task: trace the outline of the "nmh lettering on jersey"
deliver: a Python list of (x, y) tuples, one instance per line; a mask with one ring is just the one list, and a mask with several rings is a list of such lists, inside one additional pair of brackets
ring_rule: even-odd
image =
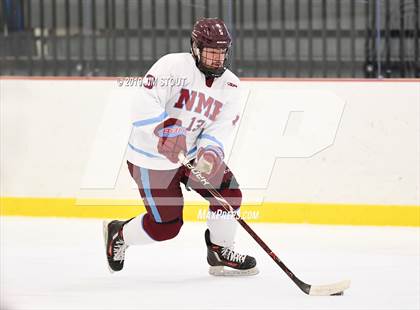
[(210, 96), (206, 98), (206, 94), (198, 91), (182, 88), (180, 91), (180, 95), (177, 102), (175, 103), (174, 107), (181, 109), (185, 108), (186, 110), (195, 112), (201, 114), (205, 111), (204, 116), (213, 121), (215, 120), (217, 116), (220, 112), (224, 104)]

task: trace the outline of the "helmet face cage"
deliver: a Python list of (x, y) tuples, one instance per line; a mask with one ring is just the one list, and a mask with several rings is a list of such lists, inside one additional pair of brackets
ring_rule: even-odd
[(224, 58), (219, 67), (212, 67), (205, 64), (209, 62), (205, 59), (214, 59), (208, 56), (213, 52), (204, 51), (205, 46), (200, 48), (193, 40), (191, 50), (192, 54), (196, 61), (196, 64), (199, 70), (204, 73), (206, 77), (212, 77), (214, 78), (219, 77), (225, 72), (229, 65), (229, 60), (230, 50), (228, 47), (223, 49), (224, 48), (220, 48), (208, 47), (211, 48), (224, 50)]
[[(226, 26), (222, 20), (215, 18), (202, 18), (196, 22), (193, 28), (191, 39), (191, 52), (194, 59), (199, 70), (204, 73), (206, 77), (220, 77), (225, 71), (229, 64), (229, 52), (231, 44), (231, 37)], [(205, 59), (214, 59), (213, 57), (209, 57), (208, 52), (203, 50), (206, 48), (224, 50), (224, 58), (222, 63), (218, 66), (214, 67), (209, 63), (213, 62)]]

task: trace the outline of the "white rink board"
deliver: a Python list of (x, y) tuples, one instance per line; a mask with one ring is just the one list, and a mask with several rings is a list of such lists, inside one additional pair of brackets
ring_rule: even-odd
[[(420, 82), (354, 82), (302, 82), (278, 81), (274, 82), (246, 81), (242, 84), (251, 90), (251, 94), (231, 159), (230, 164), (244, 190), (245, 201), (254, 202), (259, 201), (329, 203), (419, 205), (420, 105)], [(136, 89), (118, 88), (118, 82), (110, 80), (30, 80), (0, 79), (1, 125), (1, 195), (8, 197), (65, 197), (88, 198), (138, 199), (138, 193), (128, 174), (123, 158), (123, 148), (129, 123), (126, 111), (129, 93)], [(290, 112), (299, 112), (303, 105), (317, 107), (323, 105), (322, 94), (335, 98), (344, 105), (332, 143), (307, 158), (272, 158), (272, 165), (266, 159), (262, 162), (271, 169), (269, 174), (257, 168), (262, 163), (260, 154), (272, 154), (274, 149), (285, 151), (279, 146), (283, 138), (282, 133)], [(104, 119), (110, 115), (114, 117), (112, 125), (120, 129), (115, 136), (109, 137), (109, 149), (99, 154), (105, 164), (97, 177), (104, 179), (106, 175), (119, 175), (118, 179), (111, 182), (109, 187), (98, 190), (81, 190), (81, 185)], [(261, 132), (269, 122), (264, 117), (271, 120), (277, 111), (280, 119), (278, 132)], [(299, 136), (300, 124), (305, 121), (305, 112), (297, 122), (290, 135)], [(192, 193), (186, 193), (186, 201), (202, 200)], [(278, 100), (274, 101), (266, 94), (279, 91)], [(313, 94), (321, 92), (321, 99)]]
[(256, 257), (261, 273), (255, 277), (232, 278), (215, 278), (207, 274), (206, 252), (203, 235), (205, 223), (186, 223), (177, 238), (160, 244), (144, 247), (132, 247), (128, 249), (125, 269), (119, 273), (110, 274), (105, 261), (101, 220), (23, 218), (1, 217), (1, 223), (1, 309), (44, 309), (247, 309), (306, 309), (357, 310), (374, 309), (417, 310), (420, 305), (420, 248), (420, 228), (415, 228), (258, 224), (253, 225), (256, 231), (272, 248), (292, 271), (306, 282), (317, 284), (328, 283), (346, 279), (352, 280), (352, 285), (343, 296), (316, 297), (304, 295), (283, 272), (255, 243), (242, 229), (238, 229), (237, 248)]

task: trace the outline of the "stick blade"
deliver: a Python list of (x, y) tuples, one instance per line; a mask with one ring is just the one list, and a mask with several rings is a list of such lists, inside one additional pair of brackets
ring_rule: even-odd
[(322, 296), (337, 295), (341, 295), (342, 292), (350, 287), (350, 280), (346, 280), (344, 281), (343, 281), (328, 285), (311, 285), (309, 293), (309, 295), (314, 296)]

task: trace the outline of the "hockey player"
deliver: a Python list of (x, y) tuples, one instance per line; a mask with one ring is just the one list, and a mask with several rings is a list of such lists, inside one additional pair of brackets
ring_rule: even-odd
[[(104, 234), (108, 263), (111, 271), (119, 271), (123, 268), (126, 248), (135, 245), (143, 245), (175, 238), (183, 225), (183, 197), (180, 184), (193, 189), (209, 202), (208, 228), (205, 232), (205, 240), (207, 247), (207, 260), (210, 266), (209, 273), (215, 275), (252, 275), (258, 273), (255, 259), (248, 255), (237, 253), (233, 248), (237, 223), (233, 216), (221, 216), (222, 206), (201, 184), (189, 176), (189, 171), (179, 162), (178, 155), (182, 152), (232, 206), (236, 210), (240, 209), (242, 194), (233, 174), (224, 161), (226, 146), (232, 143), (234, 130), (241, 111), (237, 92), (241, 81), (227, 68), (231, 37), (225, 24), (222, 20), (214, 18), (203, 18), (196, 22), (192, 31), (190, 53), (179, 53), (169, 54), (159, 59), (146, 74), (139, 96), (133, 106), (133, 129), (128, 145), (127, 156), (129, 172), (137, 184), (147, 212), (129, 220), (104, 222)], [(168, 81), (181, 81), (184, 83), (169, 83)]]

